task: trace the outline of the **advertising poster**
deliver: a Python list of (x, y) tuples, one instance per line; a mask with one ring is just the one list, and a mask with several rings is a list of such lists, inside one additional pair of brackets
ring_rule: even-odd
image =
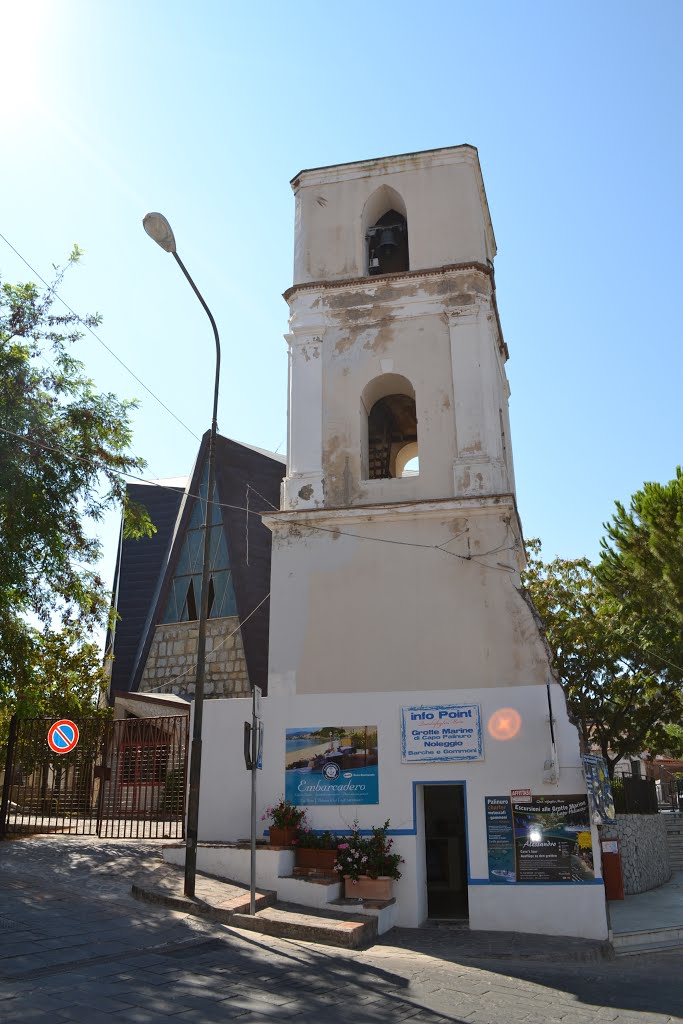
[(489, 881), (496, 882), (578, 882), (591, 881), (594, 877), (594, 870), (588, 799), (585, 794), (565, 796), (539, 796), (524, 804), (513, 803), (509, 797), (485, 797), (486, 808)]
[(509, 797), (485, 796), (488, 856), (489, 881), (495, 883), (511, 883), (516, 881), (515, 848), (511, 801)]
[(583, 760), (592, 820), (596, 824), (605, 824), (615, 819), (615, 810), (609, 774), (604, 758), (594, 755), (584, 755)]
[(594, 879), (593, 855), (587, 794), (566, 796), (536, 796), (529, 804), (516, 804), (513, 809), (517, 871), (517, 880), (539, 882), (585, 881)]
[(401, 713), (402, 763), (442, 762), (483, 759), (483, 746), (479, 705), (438, 705), (432, 706), (402, 707)]
[(362, 725), (288, 728), (286, 732), (285, 775), (285, 798), (295, 805), (379, 804), (377, 726)]

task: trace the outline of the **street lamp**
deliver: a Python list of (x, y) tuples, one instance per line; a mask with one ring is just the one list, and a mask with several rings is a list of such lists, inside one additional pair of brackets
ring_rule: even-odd
[(190, 762), (187, 822), (184, 892), (187, 897), (194, 897), (195, 891), (199, 799), (201, 766), (203, 704), (204, 692), (206, 636), (208, 613), (209, 588), (211, 503), (213, 499), (215, 475), (215, 458), (220, 367), (220, 345), (218, 332), (215, 321), (206, 303), (177, 253), (174, 235), (168, 220), (161, 213), (153, 212), (144, 216), (143, 225), (148, 235), (167, 252), (172, 254), (209, 318), (214, 334), (216, 349), (216, 362), (212, 420), (208, 452), (208, 474), (204, 531), (201, 594), (199, 620), (193, 728)]

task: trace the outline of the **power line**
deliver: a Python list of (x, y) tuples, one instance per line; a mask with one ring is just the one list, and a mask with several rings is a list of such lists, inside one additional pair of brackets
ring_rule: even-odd
[[(352, 533), (335, 528), (302, 522), (301, 527), (306, 529), (373, 542), (439, 551), (463, 561), (472, 562), (493, 570), (514, 573), (515, 569), (500, 563), (494, 566), (479, 560), (502, 550), (501, 546), (486, 552), (464, 555), (447, 550), (446, 546), (463, 533), (453, 536), (440, 544), (426, 544)], [(34, 445), (45, 450), (60, 452), (72, 460), (91, 465), (91, 461), (77, 456), (60, 446), (47, 445), (20, 434), (0, 427), (0, 432), (13, 436), (26, 443)], [(186, 491), (186, 496), (222, 508), (245, 512), (260, 518), (268, 512), (253, 510), (245, 506), (239, 506), (206, 498), (201, 495)], [(178, 490), (171, 485), (125, 473), (112, 470), (107, 467), (98, 467), (114, 476), (167, 490)], [(276, 512), (281, 511), (260, 495)]]
[(128, 372), (145, 391), (190, 434), (197, 440), (201, 440), (197, 434), (175, 413), (163, 401), (156, 393), (152, 391), (112, 348), (107, 345), (99, 336), (43, 277), (37, 271), (4, 235), (0, 231), (0, 237), (8, 246), (53, 294), (76, 318), (78, 323), (91, 333), (99, 343)]
[[(489, 551), (473, 555), (464, 555), (454, 552), (448, 551), (446, 545), (462, 536), (466, 531), (450, 537), (441, 544), (425, 544), (352, 533), (334, 528), (305, 523), (299, 525), (310, 530), (367, 541), (441, 551), (460, 560), (474, 563), (489, 569), (513, 574), (516, 570), (501, 563), (494, 566), (480, 560), (498, 552), (514, 550), (514, 545), (507, 548), (503, 547), (504, 543)], [(80, 458), (62, 447), (47, 445), (0, 426), (0, 432), (45, 450), (62, 453), (72, 460), (91, 465), (91, 460)], [(253, 510), (247, 506), (238, 506), (205, 498), (200, 495), (187, 491), (185, 496), (219, 507), (243, 512), (260, 518), (266, 513)], [(178, 487), (116, 471), (108, 470), (111, 474), (125, 480), (130, 480), (166, 490), (176, 491)], [(683, 668), (669, 661), (655, 651), (644, 648), (631, 640), (632, 645), (646, 655), (651, 655), (675, 670), (683, 673)], [(248, 486), (276, 511), (281, 511), (249, 484)], [(511, 530), (508, 523), (506, 534)]]
[[(270, 596), (270, 590), (266, 595), (252, 610), (247, 616), (240, 620), (240, 624), (219, 643), (214, 645), (210, 653), (218, 649), (241, 630), (242, 626), (254, 615)], [(172, 679), (167, 681), (159, 686), (143, 691), (139, 691), (144, 693), (155, 692), (166, 687), (172, 686), (189, 673), (196, 670), (196, 663)]]

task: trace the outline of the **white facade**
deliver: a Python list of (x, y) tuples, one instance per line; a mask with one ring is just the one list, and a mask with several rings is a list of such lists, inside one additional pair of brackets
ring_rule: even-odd
[[(466, 852), (470, 928), (521, 931), (598, 938), (607, 937), (603, 883), (489, 885), (484, 796), (508, 794), (512, 788), (530, 788), (535, 795), (585, 792), (576, 730), (567, 720), (563, 691), (556, 684), (551, 687), (561, 776), (559, 786), (543, 783), (544, 763), (551, 755), (545, 687), (527, 686), (510, 689), (461, 689), (447, 693), (448, 700), (480, 705), (483, 730), (484, 758), (480, 761), (405, 765), (401, 759), (400, 709), (405, 706), (444, 703), (444, 690), (353, 694), (268, 697), (263, 700), (264, 743), (263, 770), (258, 773), (259, 831), (266, 827), (260, 819), (265, 808), (278, 800), (284, 792), (285, 729), (352, 719), (378, 726), (378, 756), (379, 804), (312, 807), (307, 813), (313, 828), (347, 832), (356, 817), (366, 830), (389, 819), (396, 850), (403, 856), (402, 877), (395, 887), (398, 925), (409, 927), (421, 925), (427, 917), (427, 884), (423, 796), (426, 785), (455, 783), (464, 785), (467, 814)], [(202, 841), (233, 842), (248, 838), (250, 825), (250, 786), (242, 751), (243, 722), (250, 719), (251, 701), (243, 699), (214, 700), (203, 724), (203, 754), (199, 833)], [(487, 728), (493, 714), (503, 707), (513, 707), (521, 717), (519, 735), (508, 741), (494, 739)], [(275, 878), (258, 877), (258, 885), (280, 889)], [(593, 826), (593, 846), (599, 871), (597, 831)], [(236, 879), (238, 868), (232, 862), (225, 874)], [(221, 873), (218, 859), (208, 870)]]
[[(289, 457), (281, 510), (263, 518), (273, 532), (269, 679), (263, 772), (259, 776), (260, 806), (276, 800), (284, 791), (285, 729), (362, 722), (378, 727), (379, 805), (315, 807), (310, 815), (315, 828), (348, 828), (356, 816), (365, 829), (389, 820), (405, 864), (397, 891), (399, 924), (417, 926), (428, 916), (428, 873), (423, 801), (427, 786), (453, 784), (465, 799), (468, 903), (471, 927), (605, 938), (607, 927), (596, 835), (593, 842), (597, 878), (589, 882), (495, 884), (490, 881), (484, 798), (527, 787), (536, 795), (585, 794), (577, 731), (569, 721), (561, 688), (551, 686), (557, 749), (552, 748), (546, 684), (552, 671), (534, 610), (519, 586), (525, 556), (516, 502), (508, 413), (507, 352), (498, 320), (493, 273), (495, 245), (476, 149), (460, 147), (301, 172), (293, 181), (296, 203), (294, 286), (285, 294), (290, 306)], [(401, 761), (400, 708), (429, 704), (479, 706), (485, 744), (481, 759), (408, 764)], [(223, 763), (239, 771), (242, 719), (214, 701), (203, 747), (211, 765), (204, 769), (200, 836), (211, 839), (245, 837), (248, 828), (247, 788), (224, 813)], [(372, 274), (376, 253), (398, 254), (398, 240), (407, 249), (400, 269)], [(513, 738), (496, 738), (495, 714), (511, 708), (519, 727)], [(418, 454), (419, 474), (401, 476), (405, 460)]]

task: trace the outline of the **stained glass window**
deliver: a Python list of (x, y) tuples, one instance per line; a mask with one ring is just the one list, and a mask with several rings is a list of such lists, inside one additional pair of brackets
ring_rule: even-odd
[[(172, 581), (162, 622), (166, 623), (197, 620), (200, 607), (203, 548), (203, 527), (206, 504), (207, 484), (207, 471), (205, 470), (200, 490), (200, 498), (191, 499), (193, 505)], [(210, 507), (210, 555), (209, 618), (237, 615), (237, 611), (228, 548), (217, 491), (214, 486), (213, 502)]]

